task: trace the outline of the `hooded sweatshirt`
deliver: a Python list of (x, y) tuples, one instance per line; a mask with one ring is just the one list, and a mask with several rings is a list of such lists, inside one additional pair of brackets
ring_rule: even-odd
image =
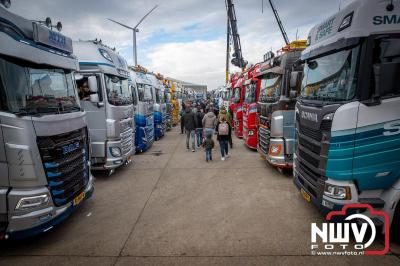
[(184, 125), (186, 130), (191, 131), (195, 129), (196, 128), (195, 115), (190, 109), (191, 108), (187, 108), (183, 117), (183, 119)]
[(217, 119), (214, 113), (210, 111), (204, 116), (202, 120), (202, 124), (204, 128), (209, 128), (214, 129), (216, 125), (217, 121)]

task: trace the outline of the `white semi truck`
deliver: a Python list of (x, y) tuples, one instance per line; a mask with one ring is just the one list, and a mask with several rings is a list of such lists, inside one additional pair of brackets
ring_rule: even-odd
[[(73, 74), (78, 68), (78, 62), (73, 54), (71, 39), (37, 22), (25, 19), (8, 11), (0, 5), (0, 174), (0, 240), (4, 238), (17, 239), (48, 231), (65, 219), (86, 199), (93, 195), (93, 179), (90, 173), (90, 154), (86, 115), (80, 105)], [(50, 27), (50, 19), (46, 20)]]
[(341, 209), (343, 205), (351, 203), (368, 203), (377, 209), (386, 211), (390, 216), (392, 234), (399, 236), (400, 230), (400, 50), (400, 1), (357, 0), (313, 28), (308, 37), (308, 46), (301, 55), (301, 59), (304, 64), (304, 74), (301, 93), (296, 106), (297, 148), (295, 152), (294, 169), (294, 181), (304, 198), (318, 206), (323, 213)]
[(79, 61), (80, 70), (77, 76), (77, 83), (81, 100), (81, 104), (88, 116), (88, 125), (90, 133), (92, 154), (91, 158), (93, 170), (102, 170), (111, 173), (118, 167), (131, 161), (131, 156), (134, 152), (134, 143), (133, 108), (132, 93), (128, 83), (129, 72), (126, 61), (112, 49), (106, 46), (101, 41), (95, 40), (93, 41), (80, 41), (74, 42), (74, 49)]

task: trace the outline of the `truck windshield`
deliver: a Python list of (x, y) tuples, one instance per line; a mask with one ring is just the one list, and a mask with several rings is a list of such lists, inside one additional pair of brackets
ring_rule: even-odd
[(0, 87), (5, 91), (1, 91), (3, 101), (4, 109), (16, 114), (25, 115), (60, 113), (80, 111), (80, 107), (76, 91), (76, 86), (71, 71), (62, 69), (58, 69), (42, 68), (36, 65), (21, 62), (17, 63), (0, 58)]
[(127, 79), (123, 79), (116, 76), (109, 75), (105, 75), (105, 79), (107, 95), (108, 100), (110, 104), (117, 106), (128, 105), (132, 104), (132, 93), (130, 88), (128, 84), (128, 80)]
[(241, 89), (242, 88), (238, 87), (234, 89), (234, 103), (240, 103), (240, 95)]
[(266, 78), (261, 79), (260, 101), (260, 102), (267, 103), (274, 102), (278, 100), (281, 95), (280, 84), (281, 86), (282, 75), (276, 74), (272, 74)]
[(302, 83), (301, 99), (324, 101), (344, 101), (352, 99), (355, 95), (357, 80), (357, 70), (359, 58), (359, 46), (355, 47), (355, 48), (344, 50), (328, 55), (307, 61), (304, 68), (304, 77)]
[(147, 101), (151, 101), (153, 99), (152, 92), (152, 87), (149, 85), (144, 84), (140, 83), (138, 83), (137, 86), (138, 91), (139, 101), (143, 102)]
[(255, 103), (256, 99), (256, 84), (254, 83), (252, 83), (246, 86), (245, 98), (245, 100), (244, 102), (248, 104), (253, 103)]

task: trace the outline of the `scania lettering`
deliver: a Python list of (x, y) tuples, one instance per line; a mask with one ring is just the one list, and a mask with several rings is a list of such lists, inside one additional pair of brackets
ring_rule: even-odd
[(291, 168), (293, 163), (293, 157), (295, 142), (295, 110), (296, 98), (300, 88), (300, 81), (302, 70), (301, 66), (294, 67), (294, 63), (300, 58), (301, 51), (306, 47), (306, 41), (295, 41), (280, 49), (278, 57), (269, 51), (264, 57), (265, 61), (260, 66), (255, 74), (257, 78), (261, 79), (261, 86), (258, 104), (258, 151), (263, 158), (272, 165), (281, 168)]
[(71, 39), (49, 29), (38, 22), (31, 21), (14, 14), (0, 6), (0, 17), (1, 21), (0, 34), (0, 183), (0, 239), (18, 239), (48, 231), (65, 219), (85, 200), (91, 197), (93, 190), (93, 179), (90, 173), (89, 141), (86, 116), (80, 105), (73, 73), (78, 69), (78, 62), (73, 54)]
[(90, 133), (92, 154), (91, 158), (93, 170), (102, 170), (106, 171), (110, 174), (118, 167), (131, 161), (131, 156), (134, 152), (133, 137), (133, 125), (132, 121), (133, 111), (132, 94), (128, 84), (128, 70), (126, 61), (112, 49), (106, 46), (100, 41), (95, 40), (93, 41), (82, 41), (74, 42), (74, 48), (79, 61), (80, 69), (79, 75), (77, 75), (77, 83), (83, 108), (88, 113), (88, 125)]
[(132, 84), (131, 85), (136, 87), (138, 95), (138, 103), (136, 109), (135, 117), (136, 131), (135, 130), (136, 136), (135, 140), (136, 152), (142, 152), (150, 148), (154, 141), (154, 126), (153, 103), (153, 96), (152, 85), (151, 80), (149, 80), (146, 74), (147, 71), (139, 66), (134, 69), (130, 67), (130, 72)]
[(304, 197), (318, 206), (323, 213), (342, 209), (343, 205), (350, 203), (366, 203), (389, 214), (391, 222), (391, 233), (398, 237), (400, 233), (400, 136), (399, 132), (400, 118), (400, 29), (398, 24), (390, 23), (370, 23), (376, 15), (392, 17), (400, 15), (400, 3), (396, 0), (391, 7), (391, 1), (358, 0), (351, 3), (333, 16), (332, 29), (331, 33), (316, 41), (316, 36), (319, 26), (313, 28), (308, 36), (309, 45), (300, 58), (304, 64), (304, 74), (301, 93), (296, 106), (297, 146), (295, 154), (294, 181)]

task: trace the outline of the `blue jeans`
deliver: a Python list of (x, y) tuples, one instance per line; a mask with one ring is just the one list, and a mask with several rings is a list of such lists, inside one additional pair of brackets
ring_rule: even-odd
[(225, 157), (225, 155), (228, 155), (228, 145), (229, 141), (227, 140), (220, 140), (219, 142), (221, 154), (221, 157)]
[(196, 136), (197, 146), (200, 147), (202, 143), (203, 139), (203, 129), (201, 128), (196, 128), (195, 133), (196, 131)]
[(205, 135), (206, 137), (209, 133), (212, 137), (214, 133), (214, 129), (212, 128), (207, 128), (203, 129), (205, 130)]
[(212, 150), (210, 149), (208, 150), (207, 148), (205, 151), (205, 158), (207, 162), (210, 160), (212, 160)]
[(195, 130), (186, 130), (186, 146), (188, 150), (189, 148), (189, 146), (190, 138), (192, 138), (192, 149), (195, 150)]

